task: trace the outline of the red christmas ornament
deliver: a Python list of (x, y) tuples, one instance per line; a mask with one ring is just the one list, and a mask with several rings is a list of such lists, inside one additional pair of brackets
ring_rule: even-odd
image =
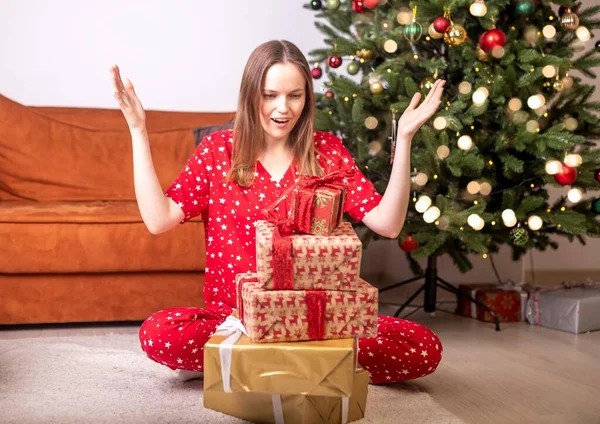
[(600, 168), (599, 168), (594, 171), (594, 177), (596, 181), (600, 183)]
[(571, 12), (576, 14), (577, 16), (579, 13), (579, 7), (574, 7), (560, 6), (559, 9), (559, 16), (561, 17), (566, 13)]
[(325, 95), (326, 97), (331, 99), (334, 98), (334, 93), (331, 91), (329, 90), (325, 92)]
[(562, 185), (569, 185), (576, 181), (577, 176), (577, 172), (576, 168), (567, 165), (563, 163), (561, 169), (558, 173), (553, 176), (556, 182)]
[(365, 7), (372, 9), (378, 6), (378, 4), (379, 0), (363, 0), (363, 2), (362, 2)]
[(312, 77), (315, 79), (317, 79), (321, 78), (322, 74), (322, 70), (320, 67), (316, 67), (311, 70)]
[(496, 47), (503, 47), (506, 42), (506, 37), (502, 30), (495, 28), (489, 30), (484, 32), (481, 36), (479, 40), (479, 47), (487, 53), (489, 53)]
[(353, 0), (352, 3), (352, 8), (354, 12), (359, 13), (364, 13), (364, 4), (362, 0)]
[(399, 247), (404, 251), (406, 252), (410, 252), (416, 250), (419, 246), (418, 242), (413, 239), (412, 235), (408, 235), (406, 239), (404, 241), (398, 242)]
[(445, 33), (447, 31), (451, 24), (449, 20), (447, 18), (443, 17), (437, 17), (433, 22), (433, 26), (436, 32), (440, 33), (441, 34)]
[(337, 68), (341, 66), (342, 62), (342, 58), (338, 56), (332, 55), (334, 56), (330, 56), (328, 60), (329, 66), (333, 68)]

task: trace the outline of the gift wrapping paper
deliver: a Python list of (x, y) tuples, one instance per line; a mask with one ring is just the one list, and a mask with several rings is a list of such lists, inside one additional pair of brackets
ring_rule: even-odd
[(594, 288), (570, 288), (550, 291), (539, 291), (530, 294), (527, 304), (527, 321), (532, 324), (577, 334), (590, 331), (600, 330), (600, 289)]
[(373, 337), (377, 336), (378, 310), (378, 289), (361, 279), (356, 291), (308, 290), (265, 290), (255, 274), (238, 274), (236, 279), (238, 302), (238, 312), (241, 320), (253, 341), (262, 343), (274, 342), (330, 339), (354, 337)]
[(350, 397), (338, 396), (313, 396), (297, 394), (290, 394), (284, 395), (249, 392), (241, 392), (227, 393), (214, 390), (204, 391), (203, 400), (205, 407), (252, 422), (283, 424), (338, 424), (355, 421), (364, 417), (366, 408), (368, 390), (369, 374), (365, 369), (355, 371), (353, 390)]
[(215, 334), (208, 341), (204, 349), (204, 395), (213, 390), (219, 393), (253, 392), (266, 394), (328, 396), (338, 397), (352, 395), (354, 383), (354, 376), (357, 365), (357, 339), (340, 339), (287, 343), (255, 343), (243, 333), (232, 345), (227, 343), (228, 336)]
[(288, 234), (294, 232), (324, 236), (330, 234), (341, 223), (346, 196), (347, 186), (342, 180), (352, 174), (354, 170), (348, 169), (336, 171), (323, 177), (309, 176), (302, 176), (298, 182), (287, 190), (271, 205), (263, 210), (263, 214), (267, 220), (280, 226)]
[[(467, 293), (480, 302), (487, 306), (495, 312), (501, 322), (517, 322), (522, 320), (521, 292), (514, 290), (499, 289), (497, 285), (488, 284), (480, 285), (468, 285), (459, 285), (458, 289)], [(463, 296), (458, 296), (457, 311), (459, 315), (472, 317), (483, 321), (494, 322), (494, 320), (490, 313)]]
[(257, 272), (259, 280), (266, 290), (286, 289), (291, 290), (356, 290), (359, 284), (362, 253), (362, 244), (356, 233), (349, 222), (343, 222), (333, 232), (330, 236), (318, 236), (301, 234), (288, 236), (290, 241), (288, 251), (282, 261), (275, 261), (275, 247), (273, 241), (275, 226), (265, 220), (256, 222), (256, 254)]

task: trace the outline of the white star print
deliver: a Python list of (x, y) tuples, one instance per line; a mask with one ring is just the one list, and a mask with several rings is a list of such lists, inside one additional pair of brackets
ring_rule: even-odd
[[(276, 194), (299, 178), (298, 169), (288, 173), (279, 181), (274, 180), (260, 167), (251, 170), (255, 179), (252, 185), (245, 188), (223, 178), (231, 167), (231, 156), (232, 130), (214, 132), (211, 138), (205, 137), (182, 172), (165, 194), (170, 197), (183, 209), (185, 221), (205, 212), (206, 254), (204, 293), (207, 306), (225, 305), (235, 308), (235, 274), (256, 270), (256, 254), (255, 233), (252, 227), (258, 219), (262, 219), (262, 208), (278, 199)], [(326, 173), (355, 164), (337, 136), (315, 131), (315, 156)], [(346, 179), (350, 187), (346, 206), (353, 208), (351, 215), (360, 220), (365, 213), (377, 205), (380, 199), (369, 182), (360, 174)], [(361, 208), (356, 207), (360, 202)]]

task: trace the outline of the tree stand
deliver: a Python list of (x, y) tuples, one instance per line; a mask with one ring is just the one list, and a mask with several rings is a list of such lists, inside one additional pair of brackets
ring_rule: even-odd
[[(495, 327), (496, 331), (500, 331), (500, 326), (498, 318), (494, 311), (468, 294), (460, 290), (444, 280), (437, 275), (437, 256), (429, 256), (427, 267), (424, 278), (424, 283), (404, 304), (403, 303), (393, 316), (397, 317), (421, 292), (424, 292), (424, 301), (423, 308), (425, 312), (431, 313), (436, 311), (436, 302), (437, 286), (458, 296), (458, 302), (462, 295), (472, 302), (489, 312), (495, 321)], [(381, 293), (418, 280), (423, 276), (417, 276), (404, 281), (399, 282), (383, 288), (378, 291)]]

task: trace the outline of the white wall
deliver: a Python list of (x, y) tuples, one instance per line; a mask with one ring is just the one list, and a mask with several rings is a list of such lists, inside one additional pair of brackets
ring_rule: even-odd
[[(105, 1), (45, 0), (0, 0), (0, 93), (22, 103), (31, 105), (62, 106), (115, 107), (110, 88), (108, 68), (113, 63), (119, 64), (125, 77), (131, 78), (145, 107), (149, 109), (192, 111), (232, 111), (235, 107), (243, 66), (254, 47), (270, 39), (287, 39), (297, 44), (306, 55), (311, 49), (323, 46), (322, 37), (313, 24), (314, 13), (301, 7), (305, 0), (246, 0), (204, 1), (182, 0), (170, 2), (154, 0)], [(374, 282), (386, 283), (409, 277), (410, 272), (395, 241), (381, 241), (373, 244), (365, 256), (363, 272)], [(534, 253), (536, 270), (578, 269), (585, 273), (590, 269), (599, 270), (596, 258), (600, 242), (593, 239), (588, 249), (565, 243), (558, 253)], [(489, 282), (495, 280), (489, 261), (473, 255), (476, 270), (461, 276), (446, 257), (440, 261), (440, 275), (452, 282)], [(503, 279), (521, 280), (524, 269), (529, 270), (529, 262), (513, 264), (507, 249), (495, 260)]]
[(303, 1), (262, 0), (258, 1), (239, 0), (215, 1), (181, 0), (168, 2), (163, 0), (97, 1), (53, 0), (0, 0), (0, 38), (1, 42), (0, 75), (0, 93), (25, 104), (39, 105), (114, 107), (109, 81), (108, 67), (115, 62), (121, 67), (123, 75), (131, 78), (145, 107), (151, 109), (200, 111), (230, 111), (235, 109), (243, 67), (252, 50), (259, 44), (270, 39), (287, 39), (295, 43), (306, 55), (311, 48), (322, 47), (322, 37), (314, 26), (314, 12), (302, 8)]

